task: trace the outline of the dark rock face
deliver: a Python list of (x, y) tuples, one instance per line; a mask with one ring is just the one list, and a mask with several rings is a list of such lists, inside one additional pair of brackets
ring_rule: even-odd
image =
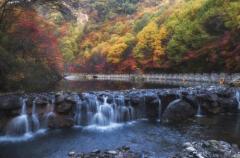
[(176, 94), (172, 93), (167, 93), (160, 95), (161, 103), (161, 109), (162, 113), (163, 113), (169, 104), (171, 102), (177, 99), (178, 98)]
[(172, 102), (171, 102), (163, 114), (162, 120), (165, 122), (177, 122), (182, 121), (194, 116), (196, 114), (196, 110), (190, 104), (185, 101), (181, 99), (178, 99)]
[(148, 119), (153, 121), (157, 119), (159, 115), (160, 101), (157, 95), (153, 93), (147, 93), (145, 96), (146, 111), (146, 115)]
[(73, 118), (70, 116), (58, 115), (54, 115), (50, 117), (48, 123), (48, 127), (51, 128), (55, 129), (60, 128), (69, 128), (73, 126), (74, 124)]
[(135, 152), (131, 151), (129, 147), (124, 146), (115, 150), (97, 150), (97, 149), (89, 153), (77, 153), (73, 151), (69, 152), (68, 155), (69, 158), (75, 158), (79, 157), (84, 158), (141, 158), (143, 157), (142, 154)]
[(17, 109), (21, 108), (20, 101), (20, 100), (19, 96), (13, 95), (9, 95), (5, 96), (0, 96), (0, 110), (10, 110)]
[[(216, 94), (212, 93), (208, 93), (204, 94), (200, 94), (196, 96), (196, 101), (201, 105), (204, 110), (205, 108), (206, 113), (213, 114), (223, 113), (232, 112), (236, 112), (237, 110), (237, 103), (234, 98), (230, 96), (231, 97), (220, 97)], [(224, 94), (221, 94), (221, 96), (224, 96)], [(228, 95), (227, 93), (226, 95)]]
[(130, 100), (131, 104), (133, 107), (138, 106), (142, 104), (144, 104), (145, 100), (144, 101), (144, 96), (141, 95), (143, 94), (133, 93), (131, 94), (130, 95)]
[(208, 141), (192, 142), (188, 142), (183, 145), (183, 147), (182, 151), (178, 153), (174, 156), (171, 158), (238, 158), (240, 157), (240, 153), (238, 147), (235, 145), (230, 145), (229, 143), (222, 141), (210, 140)]
[(70, 102), (65, 101), (56, 105), (56, 112), (66, 114), (66, 113), (70, 113), (72, 111), (74, 104)]
[(44, 97), (38, 97), (34, 100), (36, 101), (36, 105), (40, 106), (44, 106), (43, 107), (47, 105), (49, 103), (48, 98)]

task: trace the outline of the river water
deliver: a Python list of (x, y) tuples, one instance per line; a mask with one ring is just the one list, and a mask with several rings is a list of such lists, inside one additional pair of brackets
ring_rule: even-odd
[[(219, 116), (195, 118), (183, 124), (164, 125), (157, 122), (150, 122), (146, 120), (137, 120), (122, 124), (113, 124), (104, 127), (92, 126), (76, 126), (72, 129), (60, 130), (52, 130), (42, 131), (29, 139), (25, 137), (22, 139), (5, 140), (0, 138), (0, 158), (66, 158), (69, 151), (84, 152), (89, 152), (98, 149), (115, 149), (124, 145), (130, 146), (132, 150), (143, 153), (147, 152), (157, 158), (165, 158), (172, 155), (181, 149), (181, 146), (184, 142), (203, 139), (213, 139), (226, 141), (240, 145), (240, 116), (236, 115), (221, 115)], [(79, 81), (69, 82), (63, 81), (53, 90), (80, 91), (117, 90), (137, 88), (166, 88), (180, 87), (174, 84), (174, 85), (151, 83), (137, 83), (101, 81)]]
[(167, 126), (159, 123), (152, 123), (145, 120), (140, 120), (124, 124), (113, 125), (106, 128), (88, 127), (76, 127), (66, 130), (53, 130), (37, 136), (29, 140), (16, 142), (4, 142), (0, 143), (0, 158), (56, 158), (67, 157), (68, 151), (87, 152), (97, 149), (114, 149), (121, 146), (126, 145), (130, 146), (135, 151), (143, 152), (148, 152), (155, 157), (165, 158), (172, 155), (176, 152), (180, 150), (181, 144), (187, 141), (202, 139), (210, 139), (223, 140), (240, 145), (240, 117), (234, 115), (232, 116), (221, 116), (210, 118), (196, 118), (184, 124)]

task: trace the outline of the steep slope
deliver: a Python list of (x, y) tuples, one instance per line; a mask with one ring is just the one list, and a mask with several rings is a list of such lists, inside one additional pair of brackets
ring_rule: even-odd
[[(133, 72), (139, 69), (143, 71), (191, 72), (209, 72), (216, 71), (239, 72), (239, 41), (237, 37), (233, 36), (229, 36), (230, 34), (239, 33), (240, 11), (240, 2), (235, 0), (226, 1), (222, 0), (217, 1), (213, 0), (181, 0), (147, 1), (143, 0), (134, 2), (135, 10), (129, 13), (112, 13), (119, 9), (111, 8), (105, 12), (104, 16), (93, 8), (98, 13), (90, 15), (90, 21), (86, 27), (84, 34), (79, 42), (80, 50), (74, 65), (76, 65), (73, 70), (85, 72)], [(221, 42), (217, 42), (223, 39), (229, 40), (223, 47)], [(122, 1), (120, 2), (132, 4), (131, 1)], [(102, 2), (105, 6), (110, 0)]]

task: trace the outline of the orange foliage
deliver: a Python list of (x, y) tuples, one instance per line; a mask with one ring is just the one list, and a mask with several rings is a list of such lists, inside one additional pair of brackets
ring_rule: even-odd
[(45, 62), (49, 67), (58, 71), (63, 71), (63, 60), (62, 55), (58, 47), (58, 41), (54, 31), (54, 27), (46, 22), (43, 18), (33, 11), (25, 11), (20, 14), (16, 20), (16, 21), (12, 27), (11, 26), (10, 32), (13, 36), (16, 41), (19, 40), (19, 44), (20, 42), (23, 48), (24, 46), (24, 55), (28, 55), (29, 56), (37, 58), (35, 59), (37, 60)]

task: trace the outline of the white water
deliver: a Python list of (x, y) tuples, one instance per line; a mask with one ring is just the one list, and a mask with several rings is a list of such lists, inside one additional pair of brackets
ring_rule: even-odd
[(198, 107), (197, 112), (195, 116), (198, 117), (203, 117), (204, 116), (202, 112), (202, 109), (200, 104), (198, 104)]
[(238, 90), (236, 93), (236, 99), (238, 103), (238, 108), (240, 111), (240, 92)]
[(33, 127), (32, 131), (36, 131), (40, 128), (40, 124), (37, 112), (36, 111), (36, 102), (34, 99), (33, 101), (32, 105), (33, 103), (32, 108), (32, 120), (33, 124), (32, 129)]
[[(74, 115), (74, 121), (76, 126), (99, 126), (103, 127), (104, 126), (109, 127), (109, 128), (115, 124), (124, 122), (128, 122), (134, 119), (135, 117), (135, 112), (134, 108), (130, 105), (130, 103), (126, 105), (125, 103), (125, 99), (124, 95), (116, 95), (118, 96), (111, 95), (112, 99), (111, 103), (108, 103), (109, 96), (104, 95), (100, 97), (94, 94), (88, 93), (84, 93), (83, 95), (83, 99), (82, 101), (78, 95), (76, 95), (75, 99), (76, 103), (76, 107)], [(102, 101), (98, 100), (100, 98)]]
[(94, 115), (93, 119), (93, 123), (101, 126), (105, 126), (108, 125), (114, 121), (114, 112), (113, 107), (109, 104), (107, 102), (108, 97), (104, 96), (103, 95), (103, 99), (104, 101), (102, 105), (101, 103), (98, 107), (97, 105), (97, 113)]
[(55, 96), (53, 96), (55, 95), (51, 96), (51, 103), (47, 105), (47, 107), (46, 111), (44, 115), (44, 119), (43, 128), (47, 128), (48, 127), (48, 123), (49, 119), (51, 116), (55, 116), (54, 109), (55, 111)]
[(81, 121), (80, 123), (81, 119), (81, 101), (79, 96), (77, 94), (75, 97), (76, 104), (76, 108), (75, 111), (74, 120), (76, 125), (80, 125)]
[(158, 95), (158, 105), (159, 103), (158, 108), (158, 122), (161, 122), (161, 117), (162, 109), (162, 105), (160, 97)]
[(20, 99), (21, 103), (21, 107), (22, 106), (20, 115), (12, 119), (8, 125), (7, 126), (6, 134), (9, 135), (21, 135), (25, 134), (25, 135), (30, 133), (30, 129), (29, 122), (26, 109), (26, 103), (27, 99), (22, 98)]

